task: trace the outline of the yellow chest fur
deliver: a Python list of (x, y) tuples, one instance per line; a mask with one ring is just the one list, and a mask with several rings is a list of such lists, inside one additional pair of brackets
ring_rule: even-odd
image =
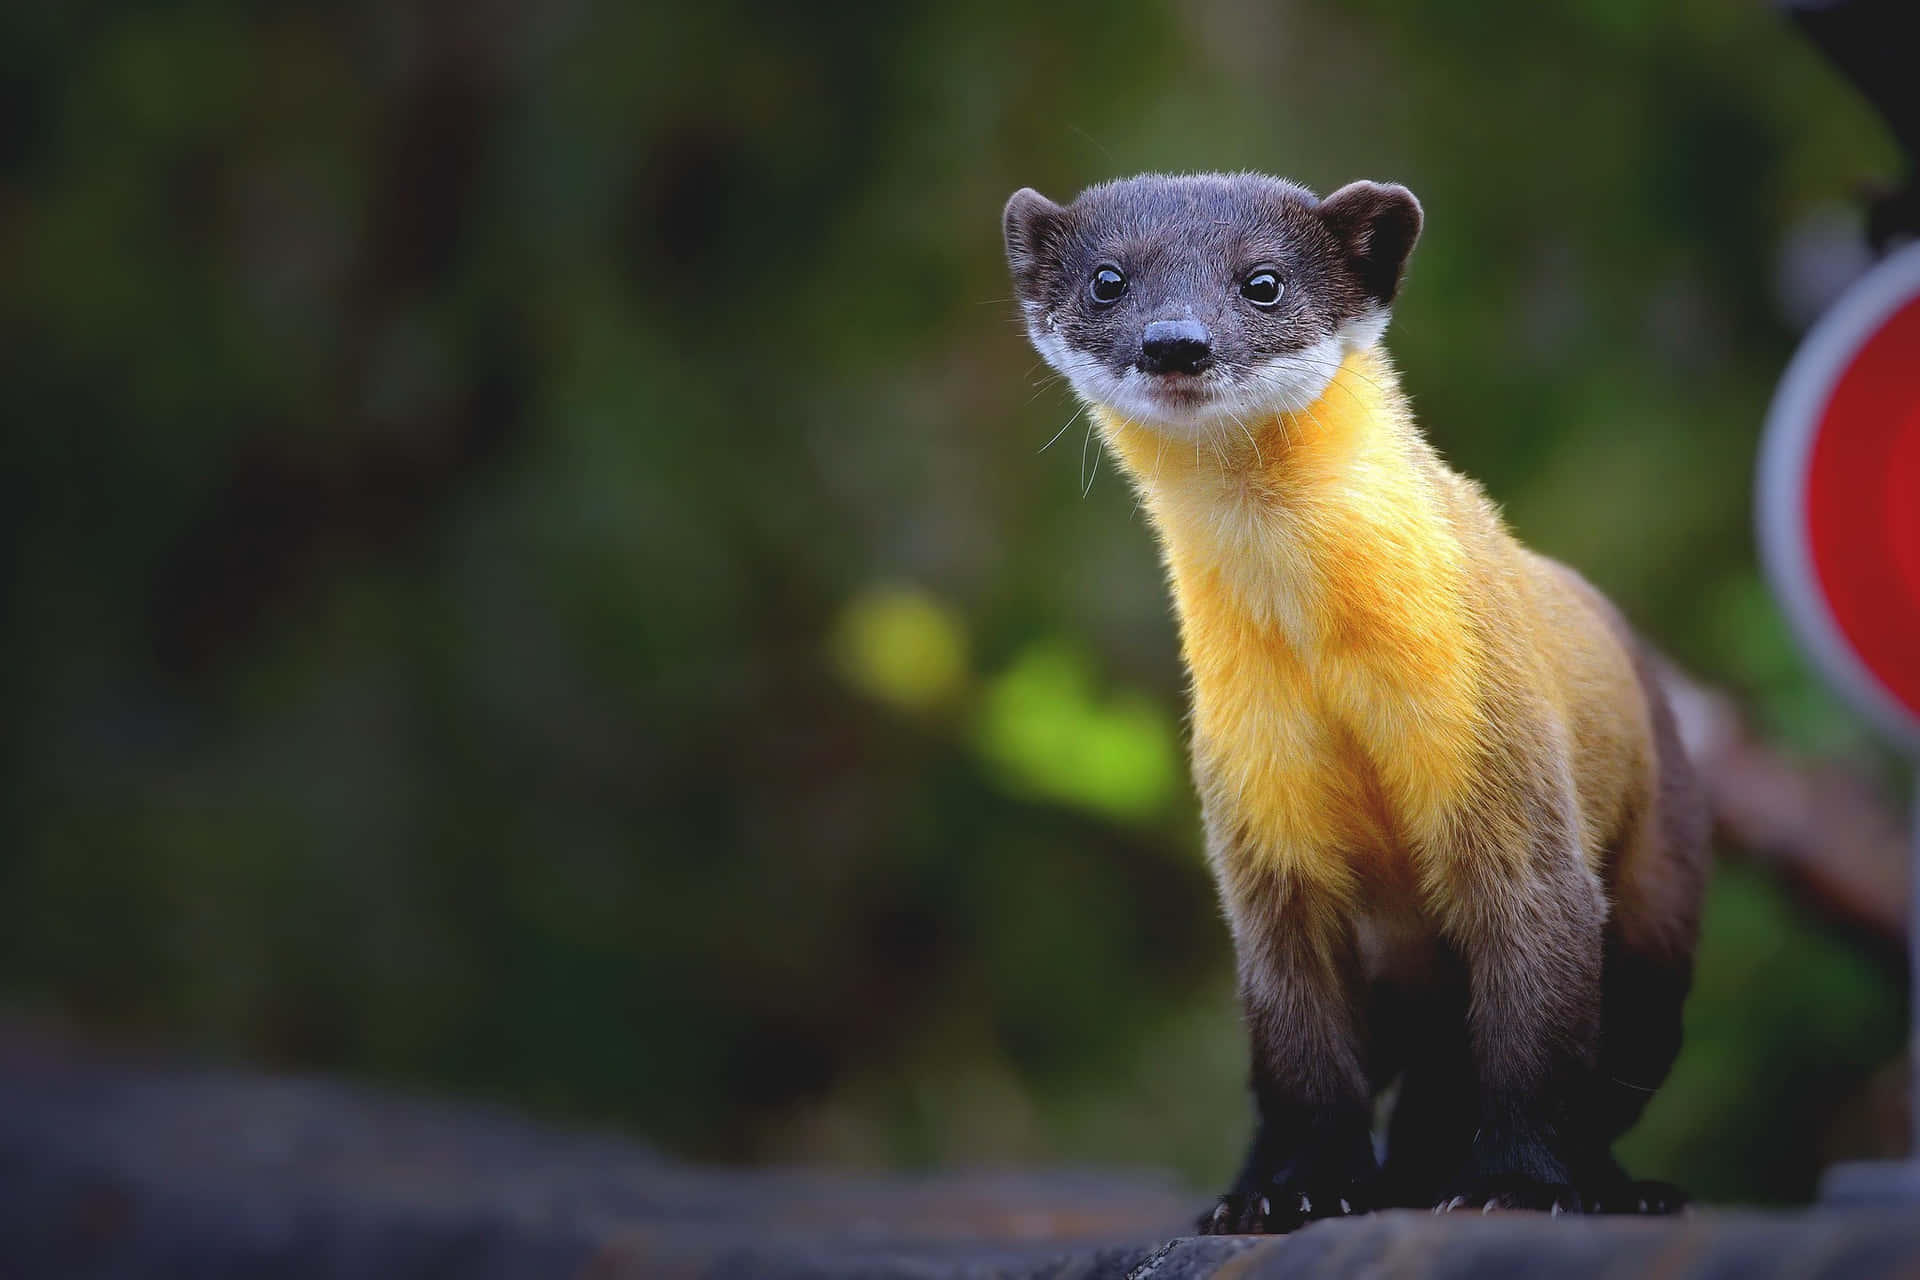
[(1301, 413), (1272, 418), (1197, 450), (1111, 416), (1097, 415), (1102, 431), (1138, 485), (1162, 541), (1192, 680), (1194, 767), (1220, 856), (1263, 862), (1348, 893), (1364, 878), (1405, 868), (1407, 852), (1438, 836), (1460, 807), (1478, 745), (1477, 689), (1482, 665), (1464, 590), (1465, 557), (1432, 470), (1412, 462), (1418, 445), (1385, 361), (1369, 352), (1349, 358), (1320, 401)]

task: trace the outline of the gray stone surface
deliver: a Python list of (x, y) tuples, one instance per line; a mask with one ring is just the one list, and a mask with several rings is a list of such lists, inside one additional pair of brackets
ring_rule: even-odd
[(1316, 1226), (1288, 1238), (1193, 1239), (1176, 1234), (1198, 1206), (1196, 1197), (1145, 1175), (1004, 1171), (893, 1179), (798, 1171), (729, 1171), (680, 1167), (631, 1142), (541, 1127), (499, 1110), (405, 1098), (334, 1082), (102, 1060), (0, 1024), (0, 1280), (45, 1276), (522, 1277), (1026, 1277), (1179, 1280), (1190, 1277), (1377, 1276), (1920, 1276), (1920, 1211), (1772, 1214), (1705, 1212), (1677, 1221), (1553, 1220), (1527, 1215), (1457, 1219), (1405, 1212)]

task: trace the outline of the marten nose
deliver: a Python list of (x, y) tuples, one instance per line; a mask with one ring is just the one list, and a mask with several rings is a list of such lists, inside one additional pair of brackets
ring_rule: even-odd
[(1153, 321), (1147, 325), (1144, 333), (1138, 365), (1144, 372), (1197, 374), (1211, 361), (1210, 333), (1206, 327), (1195, 319)]

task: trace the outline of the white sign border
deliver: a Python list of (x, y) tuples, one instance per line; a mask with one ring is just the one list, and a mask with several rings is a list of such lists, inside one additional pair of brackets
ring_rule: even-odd
[(1758, 460), (1755, 520), (1763, 562), (1796, 636), (1830, 680), (1863, 714), (1909, 753), (1920, 757), (1920, 723), (1876, 679), (1841, 632), (1815, 575), (1806, 530), (1806, 479), (1817, 427), (1839, 377), (1862, 345), (1893, 314), (1920, 292), (1920, 242), (1890, 254), (1850, 287), (1810, 330), (1782, 377), (1767, 416)]

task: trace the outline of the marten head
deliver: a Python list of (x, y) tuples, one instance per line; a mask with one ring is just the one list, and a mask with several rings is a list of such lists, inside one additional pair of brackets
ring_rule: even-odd
[(1422, 208), (1411, 192), (1397, 185), (1355, 181), (1322, 200), (1293, 183), (1255, 174), (1203, 174), (1182, 176), (1146, 175), (1091, 187), (1064, 208), (1029, 188), (1015, 192), (1004, 212), (1005, 247), (1033, 345), (1082, 397), (1125, 418), (1177, 435), (1198, 435), (1219, 422), (1279, 410), (1303, 410), (1323, 393), (1347, 352), (1378, 341), (1422, 223)]

